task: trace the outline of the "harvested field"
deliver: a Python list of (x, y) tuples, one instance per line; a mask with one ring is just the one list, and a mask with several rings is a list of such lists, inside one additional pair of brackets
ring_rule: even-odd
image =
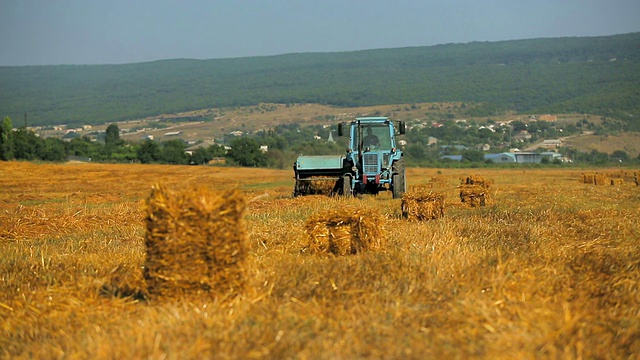
[[(493, 203), (474, 209), (461, 205), (458, 182), (469, 170), (407, 169), (408, 186), (429, 183), (436, 176), (443, 179), (436, 192), (443, 194), (448, 214), (437, 221), (414, 222), (403, 219), (400, 200), (387, 193), (359, 198), (317, 196), (291, 197), (294, 181), (292, 171), (182, 166), (71, 164), (60, 165), (0, 162), (0, 358), (190, 359), (307, 358), (319, 359), (351, 358), (516, 358), (623, 359), (640, 357), (640, 247), (636, 244), (640, 236), (640, 188), (632, 181), (619, 182), (616, 186), (596, 186), (578, 181), (584, 172), (578, 169), (481, 169), (478, 175), (491, 180)], [(247, 247), (244, 291), (220, 292), (194, 298), (175, 292), (158, 301), (145, 296), (143, 273), (146, 263), (147, 198), (156, 182), (180, 191), (199, 186), (228, 191), (238, 188), (247, 201), (243, 216)], [(318, 214), (349, 208), (383, 217), (386, 234), (378, 249), (344, 256), (324, 256), (304, 250), (310, 245), (304, 225)], [(174, 271), (190, 264), (194, 256), (174, 259)]]

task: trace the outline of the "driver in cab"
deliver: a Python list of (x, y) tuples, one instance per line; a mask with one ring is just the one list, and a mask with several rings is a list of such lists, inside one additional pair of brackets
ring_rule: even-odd
[(372, 132), (372, 128), (368, 127), (370, 128), (367, 128), (367, 135), (364, 137), (363, 142), (365, 147), (376, 147), (380, 146), (379, 138), (375, 135)]

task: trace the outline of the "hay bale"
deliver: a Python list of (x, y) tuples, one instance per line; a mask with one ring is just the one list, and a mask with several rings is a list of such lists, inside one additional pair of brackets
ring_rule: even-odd
[(296, 180), (296, 188), (299, 193), (307, 195), (331, 195), (337, 192), (337, 181), (335, 177), (323, 176), (317, 176), (310, 179), (302, 179)]
[(624, 183), (624, 179), (622, 178), (611, 178), (610, 180), (610, 184), (613, 186), (619, 186), (623, 184)]
[(151, 194), (147, 202), (147, 210), (145, 243), (147, 251), (144, 269), (144, 275), (151, 298), (168, 298), (215, 294), (232, 295), (242, 291), (245, 287), (245, 269), (248, 251), (248, 238), (242, 222), (246, 205), (245, 197), (237, 190), (232, 190), (213, 192), (204, 188), (187, 189), (181, 192), (174, 192), (158, 185), (153, 187)]
[(486, 206), (489, 202), (489, 195), (487, 190), (485, 187), (478, 185), (460, 185), (460, 196), (461, 202), (465, 204), (470, 207), (477, 207)]
[(401, 210), (403, 218), (410, 220), (416, 220), (420, 221), (427, 220), (436, 219), (444, 217), (444, 209), (445, 199), (443, 194), (427, 191), (416, 191), (414, 190), (403, 194), (401, 201)]
[(610, 185), (611, 181), (608, 175), (607, 174), (599, 173), (585, 173), (587, 174), (583, 174), (583, 183), (587, 184), (602, 185)]
[(308, 250), (312, 253), (329, 253), (342, 256), (376, 249), (381, 246), (384, 235), (384, 226), (385, 218), (375, 211), (351, 207), (346, 207), (339, 210), (330, 210), (319, 213), (307, 219), (305, 226), (305, 230), (309, 238)]
[(595, 182), (595, 174), (593, 173), (583, 173), (582, 175), (583, 179), (583, 183), (588, 184), (594, 184)]
[(488, 189), (493, 182), (493, 181), (486, 179), (483, 177), (479, 175), (475, 174), (462, 179), (461, 180), (461, 185), (475, 185)]
[(464, 179), (463, 178), (460, 187), (460, 196), (461, 202), (471, 207), (477, 207), (489, 205), (491, 199), (490, 198), (489, 189), (493, 181), (484, 178), (478, 175), (472, 175)]
[(610, 185), (610, 181), (608, 177), (606, 175), (598, 173), (597, 173), (595, 174), (594, 175), (594, 184), (597, 185)]

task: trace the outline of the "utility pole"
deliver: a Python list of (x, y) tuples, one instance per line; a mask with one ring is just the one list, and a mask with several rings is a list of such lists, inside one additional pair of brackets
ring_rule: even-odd
[(27, 114), (25, 111), (24, 116), (24, 128), (26, 129), (28, 124), (27, 123)]

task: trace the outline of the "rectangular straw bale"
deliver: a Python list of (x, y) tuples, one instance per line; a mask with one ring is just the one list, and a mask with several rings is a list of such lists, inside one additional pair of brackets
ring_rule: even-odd
[(493, 181), (487, 179), (479, 175), (475, 174), (465, 178), (461, 180), (461, 185), (475, 185), (480, 186), (486, 189), (488, 189), (493, 182)]
[(584, 173), (582, 174), (583, 178), (583, 183), (588, 184), (594, 184), (595, 182), (595, 174), (593, 173)]
[(477, 207), (486, 206), (489, 201), (489, 195), (487, 189), (482, 186), (478, 185), (460, 185), (460, 196), (461, 202), (471, 207)]
[(336, 255), (348, 255), (379, 248), (382, 244), (384, 233), (384, 224), (385, 218), (377, 212), (371, 210), (352, 207), (347, 207), (337, 210), (328, 210), (314, 215), (307, 219), (304, 229), (309, 237), (309, 252), (314, 253), (330, 253)]
[(610, 174), (598, 173), (585, 173), (587, 174), (583, 174), (583, 183), (587, 184), (602, 185), (610, 185), (611, 183)]
[(609, 179), (606, 175), (599, 173), (595, 173), (594, 176), (594, 184), (597, 185), (610, 185), (610, 183)]
[(243, 194), (237, 190), (218, 191), (214, 192), (203, 187), (179, 191), (171, 191), (160, 185), (155, 185), (147, 202), (147, 210), (145, 243), (147, 251), (144, 269), (144, 275), (151, 298), (171, 298), (194, 295), (235, 294), (242, 291), (245, 286), (245, 270), (248, 252), (248, 240), (243, 221), (246, 202)]
[(405, 219), (422, 221), (427, 220), (436, 219), (444, 217), (445, 199), (443, 194), (427, 191), (418, 191), (414, 190), (406, 193), (402, 196), (401, 203), (401, 209), (402, 215)]
[(611, 178), (610, 180), (610, 184), (613, 186), (618, 186), (623, 184), (624, 183), (624, 179), (622, 178)]
[(310, 180), (297, 180), (298, 182), (297, 186), (299, 187), (300, 192), (311, 195), (329, 195), (334, 193), (336, 189), (337, 181), (334, 177), (322, 176), (318, 176)]

